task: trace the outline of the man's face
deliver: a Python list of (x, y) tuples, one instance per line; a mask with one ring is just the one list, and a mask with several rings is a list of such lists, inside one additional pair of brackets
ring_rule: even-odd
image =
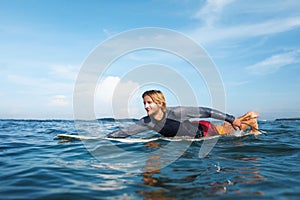
[(161, 104), (157, 104), (153, 101), (151, 97), (146, 95), (144, 98), (144, 107), (148, 115), (148, 116), (152, 116), (160, 112), (161, 110), (162, 112), (162, 106)]

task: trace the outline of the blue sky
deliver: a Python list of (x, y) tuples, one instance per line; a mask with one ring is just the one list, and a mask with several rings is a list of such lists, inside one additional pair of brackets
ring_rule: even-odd
[[(187, 35), (202, 46), (211, 57), (221, 76), (225, 88), (226, 98), (226, 111), (235, 115), (239, 115), (249, 110), (255, 110), (261, 113), (261, 119), (272, 119), (282, 117), (300, 117), (300, 84), (300, 65), (300, 5), (297, 0), (241, 1), (228, 0), (202, 1), (191, 0), (115, 1), (82, 1), (46, 0), (42, 1), (32, 0), (0, 0), (0, 96), (1, 100), (0, 111), (0, 118), (16, 118), (45, 119), (54, 118), (73, 119), (73, 109), (72, 104), (74, 85), (81, 66), (90, 53), (101, 43), (119, 33), (136, 28), (151, 27), (159, 27), (175, 30)], [(116, 69), (99, 84), (108, 85), (104, 91), (110, 93), (109, 89), (119, 81), (121, 76)], [(108, 98), (94, 110), (107, 108)], [(154, 53), (141, 52), (140, 58), (144, 58)], [(141, 103), (133, 98), (131, 107)], [(127, 61), (119, 60), (120, 65), (131, 64)], [(203, 106), (209, 106), (208, 101), (203, 100)], [(139, 118), (141, 111), (132, 116)], [(176, 65), (177, 58), (173, 58), (172, 63)], [(167, 95), (167, 99), (172, 99), (172, 95)], [(142, 104), (137, 107), (142, 111)], [(197, 98), (203, 98), (200, 93)], [(105, 115), (110, 115), (108, 110)]]

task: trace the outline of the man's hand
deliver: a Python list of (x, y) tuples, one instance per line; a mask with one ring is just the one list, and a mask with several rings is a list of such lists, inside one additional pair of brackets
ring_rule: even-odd
[(233, 127), (236, 131), (237, 129), (237, 128), (241, 129), (241, 123), (240, 119), (236, 118), (235, 119), (232, 124)]

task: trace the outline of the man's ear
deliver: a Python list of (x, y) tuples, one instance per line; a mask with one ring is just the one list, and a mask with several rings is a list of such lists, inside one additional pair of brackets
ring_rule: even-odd
[(158, 107), (163, 107), (163, 103), (162, 102), (158, 102), (160, 103), (156, 103), (160, 106)]

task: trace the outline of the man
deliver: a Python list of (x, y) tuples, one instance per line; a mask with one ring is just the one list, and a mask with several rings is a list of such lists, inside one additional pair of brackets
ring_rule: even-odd
[[(142, 118), (134, 125), (116, 131), (109, 134), (108, 137), (117, 138), (123, 138), (141, 132), (152, 130), (157, 132), (166, 137), (183, 136), (187, 136), (196, 137), (196, 138), (221, 134), (229, 134), (237, 128), (244, 130), (251, 126), (251, 131), (254, 132), (258, 129), (256, 118), (260, 115), (255, 112), (249, 112), (239, 118), (235, 118), (234, 116), (220, 112), (220, 111), (209, 108), (201, 107), (187, 107), (183, 106), (173, 107), (166, 107), (166, 101), (162, 92), (158, 90), (150, 90), (143, 93), (144, 107), (148, 115)], [(211, 118), (224, 121), (226, 122), (222, 126), (218, 126), (204, 120), (198, 121), (192, 120), (196, 118)]]

